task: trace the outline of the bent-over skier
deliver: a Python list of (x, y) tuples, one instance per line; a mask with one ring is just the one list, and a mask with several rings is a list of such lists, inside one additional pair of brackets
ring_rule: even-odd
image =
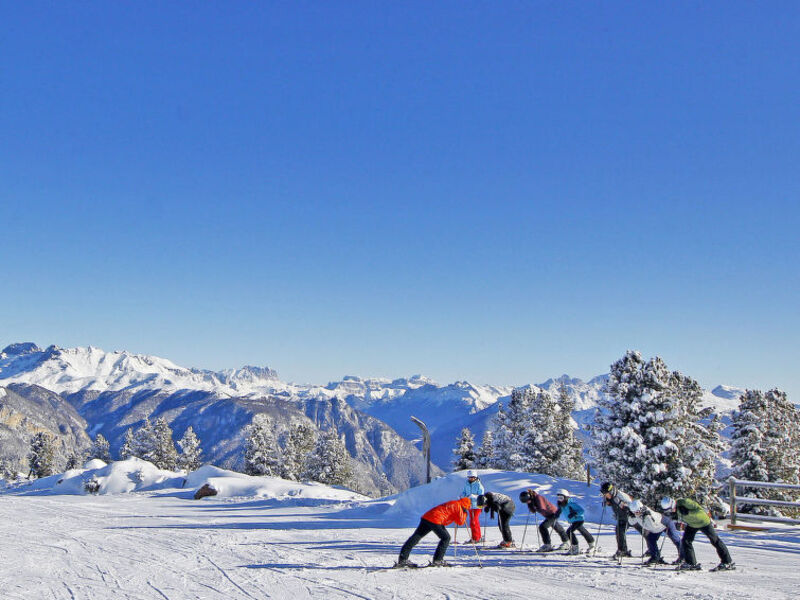
[(471, 504), (470, 498), (459, 498), (439, 505), (424, 513), (416, 530), (407, 540), (402, 547), (395, 567), (417, 566), (407, 560), (412, 550), (422, 538), (432, 531), (440, 538), (430, 566), (451, 566), (443, 560), (451, 538), (446, 526), (454, 522), (461, 527), (465, 524)]
[(663, 560), (659, 549), (658, 540), (665, 531), (667, 535), (675, 545), (679, 553), (679, 560), (682, 556), (681, 551), (681, 539), (673, 521), (648, 507), (639, 500), (635, 498), (628, 507), (630, 514), (630, 524), (634, 526), (638, 524), (646, 541), (650, 557), (645, 564), (651, 566), (667, 563)]
[(501, 548), (513, 548), (514, 544), (509, 522), (515, 511), (515, 504), (511, 498), (505, 494), (494, 492), (486, 492), (483, 496), (478, 498), (477, 504), (484, 507), (484, 512), (490, 513), (490, 518), (494, 518), (496, 512), (498, 516), (498, 523), (503, 540), (498, 547)]
[[(612, 558), (631, 557), (631, 551), (628, 549), (626, 533), (629, 525), (628, 520), (629, 513), (626, 507), (631, 503), (632, 499), (629, 495), (619, 489), (611, 482), (603, 482), (600, 488), (604, 504), (610, 506), (614, 515), (616, 520), (615, 531), (616, 536), (617, 550)], [(636, 526), (637, 530), (641, 533), (641, 526)]]
[(701, 531), (706, 535), (716, 551), (721, 563), (711, 571), (735, 569), (735, 563), (733, 563), (727, 547), (717, 534), (708, 514), (700, 504), (688, 498), (683, 498), (676, 501), (668, 496), (661, 499), (661, 506), (665, 513), (673, 513), (677, 515), (677, 520), (685, 523), (685, 528), (681, 543), (684, 561), (676, 569), (681, 570), (699, 570), (701, 566), (696, 559), (693, 547), (693, 542), (697, 531)]
[(562, 543), (557, 549), (560, 550), (567, 550), (570, 545), (566, 534), (562, 526), (557, 519), (559, 514), (558, 508), (551, 503), (542, 495), (533, 489), (528, 489), (520, 493), (519, 497), (521, 502), (526, 504), (530, 512), (537, 513), (543, 517), (543, 521), (539, 525), (539, 530), (543, 543), (537, 551), (540, 552), (549, 552), (556, 549), (551, 544), (550, 527), (559, 535)]

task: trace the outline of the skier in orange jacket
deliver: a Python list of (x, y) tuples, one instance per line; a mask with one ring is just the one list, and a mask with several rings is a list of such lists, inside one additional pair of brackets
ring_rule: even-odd
[(404, 544), (395, 567), (412, 567), (416, 565), (408, 560), (410, 554), (415, 545), (428, 533), (433, 532), (440, 538), (430, 566), (451, 566), (443, 560), (451, 538), (446, 526), (454, 522), (460, 526), (464, 526), (471, 506), (471, 499), (466, 497), (441, 504), (424, 513), (417, 528)]

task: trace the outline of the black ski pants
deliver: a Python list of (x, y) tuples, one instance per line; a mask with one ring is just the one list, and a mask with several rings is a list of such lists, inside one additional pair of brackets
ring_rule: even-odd
[(512, 534), (510, 529), (509, 522), (514, 513), (515, 509), (514, 505), (509, 506), (503, 506), (498, 513), (498, 522), (502, 537), (504, 542), (513, 542)]
[(572, 523), (571, 523), (566, 532), (572, 545), (577, 545), (578, 543), (577, 536), (575, 535), (575, 531), (579, 531), (589, 545), (590, 544), (594, 543), (594, 538), (584, 526), (584, 521), (577, 521)]
[(696, 558), (693, 547), (693, 542), (697, 531), (702, 531), (708, 538), (710, 542), (715, 549), (721, 562), (726, 563), (732, 562), (730, 554), (725, 544), (719, 537), (711, 523), (701, 528), (695, 528), (687, 525), (685, 529), (681, 543), (681, 547), (684, 560), (688, 563), (693, 565), (697, 564)]
[(450, 542), (451, 537), (445, 526), (433, 523), (423, 518), (415, 531), (402, 546), (399, 558), (407, 561), (412, 550), (419, 542), (424, 537), (429, 533), (433, 532), (439, 537), (440, 541), (434, 553), (433, 561), (439, 561), (443, 559)]
[(544, 519), (539, 526), (539, 530), (543, 544), (551, 545), (551, 538), (549, 529), (552, 528), (560, 537), (562, 542), (566, 542), (568, 538), (562, 526), (557, 519), (557, 513)]

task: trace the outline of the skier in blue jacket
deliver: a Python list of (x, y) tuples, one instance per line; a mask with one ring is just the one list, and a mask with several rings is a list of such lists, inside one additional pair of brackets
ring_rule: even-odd
[(594, 538), (584, 526), (584, 508), (575, 501), (568, 490), (564, 489), (560, 489), (557, 493), (557, 504), (559, 508), (559, 514), (564, 515), (566, 519), (570, 524), (566, 532), (569, 537), (571, 544), (568, 554), (579, 554), (579, 549), (576, 531), (580, 532), (589, 545), (587, 552), (591, 552), (594, 548), (595, 544)]
[(481, 540), (480, 515), (482, 507), (478, 506), (478, 496), (485, 495), (485, 490), (479, 478), (476, 470), (471, 469), (466, 472), (467, 478), (460, 497), (469, 497), (471, 501), (470, 515), (471, 541), (475, 544)]

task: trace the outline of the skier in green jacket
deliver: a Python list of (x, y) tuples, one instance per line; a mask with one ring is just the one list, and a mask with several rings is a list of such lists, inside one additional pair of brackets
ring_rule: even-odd
[(693, 500), (687, 498), (683, 498), (676, 501), (669, 497), (664, 497), (661, 501), (661, 506), (665, 513), (676, 513), (676, 520), (683, 522), (686, 526), (681, 542), (681, 548), (684, 562), (679, 565), (677, 570), (699, 570), (701, 566), (696, 559), (692, 544), (697, 531), (701, 531), (706, 535), (716, 551), (721, 563), (711, 571), (736, 569), (726, 546), (716, 533), (710, 517), (702, 506)]

